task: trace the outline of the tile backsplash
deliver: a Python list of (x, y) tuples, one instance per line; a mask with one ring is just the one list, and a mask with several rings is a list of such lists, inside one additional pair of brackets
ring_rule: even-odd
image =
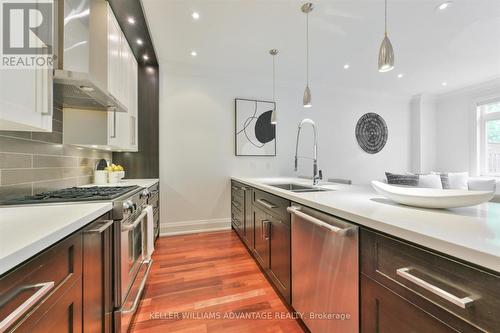
[(73, 186), (88, 184), (93, 182), (93, 170), (97, 161), (102, 158), (111, 160), (112, 156), (111, 152), (95, 150), (68, 145), (63, 145), (63, 110), (54, 107), (53, 126), (53, 131), (49, 133), (35, 132), (0, 131), (0, 201), (13, 197), (33, 194)]

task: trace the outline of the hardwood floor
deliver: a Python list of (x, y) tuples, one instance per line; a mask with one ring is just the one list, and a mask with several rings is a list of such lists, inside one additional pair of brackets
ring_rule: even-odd
[(144, 294), (131, 328), (132, 333), (176, 332), (191, 333), (259, 333), (263, 332), (304, 333), (297, 321), (293, 319), (285, 306), (245, 248), (233, 230), (227, 231), (167, 237), (161, 237), (155, 245), (154, 261)]

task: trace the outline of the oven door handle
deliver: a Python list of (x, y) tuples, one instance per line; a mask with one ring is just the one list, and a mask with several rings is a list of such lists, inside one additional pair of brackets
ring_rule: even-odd
[(129, 309), (122, 309), (122, 314), (126, 314), (135, 313), (140, 302), (143, 290), (147, 281), (148, 276), (151, 268), (153, 260), (151, 259), (150, 259), (147, 264), (148, 266), (140, 285), (139, 290), (134, 300), (134, 301)]
[(129, 231), (135, 229), (135, 228), (147, 214), (146, 210), (143, 210), (141, 213), (133, 223), (129, 224), (123, 224), (121, 229), (123, 230), (121, 231)]

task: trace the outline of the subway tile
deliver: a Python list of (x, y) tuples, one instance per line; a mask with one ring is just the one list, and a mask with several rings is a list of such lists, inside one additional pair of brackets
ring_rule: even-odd
[(3, 136), (17, 137), (18, 138), (31, 139), (31, 132), (19, 131), (0, 131), (0, 135)]
[(1, 170), (0, 183), (2, 185), (10, 185), (22, 183), (42, 181), (50, 180), (54, 180), (63, 178), (63, 168), (41, 168), (39, 169), (5, 169)]
[(0, 200), (6, 200), (33, 194), (32, 193), (32, 186), (31, 182), (26, 184), (21, 184), (6, 186), (0, 186)]
[(84, 177), (79, 177), (77, 181), (78, 186), (85, 185), (93, 183), (93, 176), (86, 176)]
[(55, 131), (51, 132), (32, 132), (32, 140), (42, 141), (45, 142), (58, 144), (62, 144), (63, 140), (63, 134), (59, 132), (53, 132)]
[(78, 168), (64, 168), (63, 171), (63, 178), (79, 177), (84, 176), (91, 176), (93, 173), (93, 169), (89, 167), (82, 167)]
[(78, 184), (78, 179), (76, 178), (70, 178), (68, 179), (64, 179), (45, 181), (33, 183), (33, 193), (35, 194), (45, 192), (52, 191), (65, 188), (77, 186)]
[(58, 155), (63, 155), (64, 149), (63, 145), (45, 143), (41, 142), (21, 139), (9, 137), (0, 136), (0, 152), (11, 152), (31, 154)]
[(42, 155), (33, 155), (33, 168), (60, 167), (78, 167), (78, 158), (76, 157), (62, 156)]
[(11, 168), (31, 168), (32, 166), (32, 155), (26, 154), (18, 154), (4, 153), (0, 153), (0, 169)]

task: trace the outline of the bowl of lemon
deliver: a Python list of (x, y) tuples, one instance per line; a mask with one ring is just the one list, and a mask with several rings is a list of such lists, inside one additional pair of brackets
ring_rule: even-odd
[(104, 169), (109, 172), (108, 173), (108, 182), (111, 183), (118, 183), (123, 177), (124, 179), (125, 173), (124, 168), (120, 165), (111, 164)]

